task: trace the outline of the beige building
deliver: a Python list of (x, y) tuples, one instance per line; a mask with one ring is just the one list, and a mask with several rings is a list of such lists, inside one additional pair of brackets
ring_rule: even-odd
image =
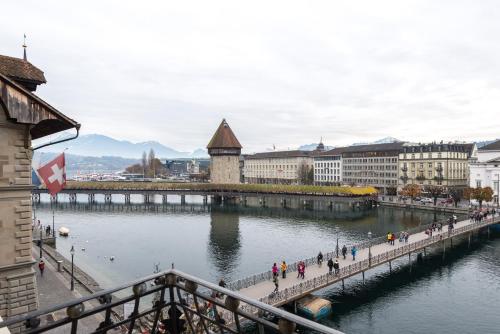
[(313, 157), (314, 151), (292, 150), (294, 151), (278, 151), (259, 153), (245, 156), (244, 165), (244, 178), (246, 183), (271, 184), (302, 184), (305, 177), (310, 176), (312, 184), (313, 178), (313, 168), (314, 164)]
[(240, 158), (242, 146), (241, 145), (224, 118), (207, 146), (208, 152), (211, 158), (210, 165), (210, 182), (218, 184), (240, 184)]
[[(30, 140), (40, 138), (61, 131), (73, 128), (79, 128), (79, 124), (67, 117), (33, 94), (39, 84), (46, 83), (43, 72), (24, 59), (0, 56), (0, 316), (4, 319), (38, 309), (34, 264), (38, 262), (32, 256), (31, 166), (32, 149)], [(13, 333), (19, 332), (22, 328), (10, 328)]]
[(475, 149), (475, 144), (462, 144), (450, 143), (412, 144), (408, 143), (403, 146), (399, 156), (399, 179), (398, 188), (400, 189), (409, 184), (416, 184), (424, 186), (429, 185), (434, 185), (448, 187), (464, 187), (468, 186), (469, 169), (469, 162)]

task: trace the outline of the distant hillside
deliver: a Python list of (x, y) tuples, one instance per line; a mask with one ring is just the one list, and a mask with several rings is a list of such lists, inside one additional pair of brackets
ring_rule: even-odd
[(117, 140), (103, 135), (95, 134), (81, 136), (77, 139), (43, 148), (41, 152), (55, 152), (59, 153), (68, 148), (67, 153), (88, 157), (108, 157), (112, 156), (126, 158), (134, 158), (139, 159), (144, 151), (149, 152), (150, 149), (154, 149), (156, 157), (163, 158), (178, 158), (201, 157), (207, 157), (208, 155), (204, 149), (198, 149), (193, 152), (182, 152), (163, 145), (155, 141), (150, 141), (137, 143), (133, 143), (129, 141), (121, 140)]
[[(83, 174), (94, 173), (113, 173), (122, 171), (129, 166), (139, 162), (141, 159), (135, 159), (116, 157), (111, 157), (107, 156), (101, 157), (92, 157), (69, 154), (65, 154), (66, 162), (66, 172), (68, 177), (71, 177), (79, 173)], [(33, 167), (36, 168), (52, 159), (60, 153), (43, 153), (35, 152), (33, 159)]]

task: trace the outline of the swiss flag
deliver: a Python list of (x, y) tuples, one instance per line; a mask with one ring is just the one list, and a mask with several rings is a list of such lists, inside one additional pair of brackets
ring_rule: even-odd
[(41, 167), (37, 170), (38, 174), (49, 191), (52, 196), (53, 196), (63, 189), (66, 183), (65, 163), (65, 159), (64, 152), (51, 161)]

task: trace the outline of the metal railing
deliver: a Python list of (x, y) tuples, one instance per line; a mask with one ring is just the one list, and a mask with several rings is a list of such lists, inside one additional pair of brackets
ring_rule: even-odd
[[(227, 285), (230, 290), (237, 291), (255, 285), (262, 282), (271, 280), (273, 276), (272, 270), (268, 270), (268, 271), (253, 275), (228, 283)], [(347, 254), (350, 254), (352, 247), (356, 247), (358, 251), (369, 247), (369, 246), (383, 243), (387, 241), (387, 236), (385, 235), (379, 237), (373, 238), (347, 247)], [(293, 272), (297, 271), (298, 262), (305, 262), (306, 267), (317, 263), (317, 257), (315, 256), (305, 259), (296, 261), (287, 265), (287, 273)], [(432, 224), (424, 224), (413, 228), (404, 230), (404, 232), (411, 234), (419, 233), (429, 228)], [(333, 250), (325, 253), (324, 258), (328, 259), (337, 257), (337, 250)], [(442, 226), (447, 226), (447, 221), (439, 221), (435, 224), (442, 224)], [(397, 237), (403, 231), (400, 231), (396, 233)], [(341, 251), (339, 248), (339, 256)]]
[(488, 218), (462, 227), (456, 228), (450, 231), (444, 231), (438, 234), (433, 234), (431, 237), (401, 246), (395, 248), (391, 250), (364, 260), (359, 261), (348, 266), (341, 268), (337, 275), (328, 273), (308, 280), (269, 295), (258, 300), (264, 303), (272, 305), (279, 305), (294, 299), (305, 294), (324, 287), (336, 282), (354, 275), (378, 265), (395, 259), (412, 252), (437, 243), (444, 240), (484, 227), (494, 224), (500, 223), (500, 216)]
[[(10, 318), (0, 324), (0, 329), (6, 327), (17, 328), (21, 327), (23, 333), (39, 333), (48, 332), (56, 328), (72, 334), (83, 331), (87, 333), (106, 333), (111, 330), (120, 329), (122, 333), (169, 333), (173, 334), (190, 333), (241, 333), (255, 325), (259, 333), (264, 334), (264, 328), (268, 328), (284, 334), (289, 334), (295, 331), (297, 325), (320, 333), (335, 334), (341, 332), (229, 290), (177, 270), (172, 269), (145, 277), (123, 285), (45, 309)], [(47, 315), (64, 311), (67, 316), (51, 322), (44, 321)], [(127, 302), (131, 307), (131, 314), (123, 314), (124, 306)], [(127, 291), (126, 297), (118, 298), (117, 293), (122, 294)], [(117, 317), (120, 313), (125, 315)], [(92, 329), (88, 327), (91, 322)]]

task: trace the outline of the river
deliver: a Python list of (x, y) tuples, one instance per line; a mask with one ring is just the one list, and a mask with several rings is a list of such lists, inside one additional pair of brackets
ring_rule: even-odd
[[(369, 210), (356, 209), (328, 212), (275, 208), (214, 207), (210, 210), (204, 210), (199, 197), (186, 197), (187, 203), (196, 203), (191, 209), (164, 212), (160, 209), (152, 211), (90, 210), (72, 209), (64, 205), (55, 209), (55, 227), (66, 226), (72, 231), (70, 237), (57, 239), (57, 250), (68, 258), (72, 244), (76, 248), (75, 263), (92, 276), (105, 288), (113, 286), (151, 273), (156, 263), (162, 268), (169, 268), (173, 262), (176, 268), (216, 283), (222, 276), (229, 281), (271, 269), (272, 263), (284, 260), (290, 262), (335, 249), (337, 237), (340, 247), (367, 240), (369, 231), (375, 236), (385, 235), (388, 231), (399, 231), (444, 218), (444, 214), (434, 214), (428, 211), (406, 211), (402, 209), (381, 207)], [(500, 317), (495, 315), (500, 306), (500, 263), (498, 259), (500, 240), (493, 238), (489, 241), (474, 243), (472, 249), (461, 243), (451, 250), (444, 261), (438, 251), (432, 252), (422, 264), (414, 265), (410, 274), (407, 264), (408, 259), (397, 261), (391, 274), (387, 268), (374, 269), (368, 273), (365, 286), (358, 277), (347, 280), (345, 292), (337, 285), (318, 293), (334, 302), (332, 315), (321, 322), (347, 333), (473, 333), (479, 330), (485, 333), (500, 332)], [(52, 223), (52, 211), (49, 205), (43, 202), (36, 210), (37, 217), (44, 225)], [(114, 255), (114, 262), (108, 259)]]

